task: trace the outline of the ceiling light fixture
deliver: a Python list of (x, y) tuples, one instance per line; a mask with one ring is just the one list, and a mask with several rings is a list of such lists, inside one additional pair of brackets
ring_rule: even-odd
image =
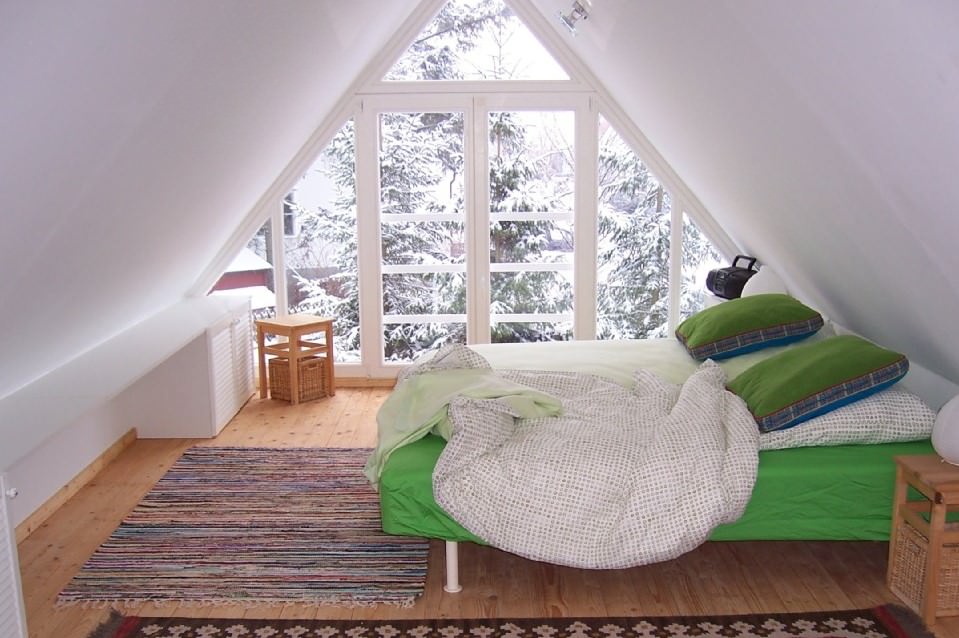
[(579, 21), (588, 19), (591, 6), (590, 0), (574, 0), (569, 12), (565, 14), (559, 11), (558, 15), (560, 20), (569, 30), (571, 34), (576, 35), (575, 23)]

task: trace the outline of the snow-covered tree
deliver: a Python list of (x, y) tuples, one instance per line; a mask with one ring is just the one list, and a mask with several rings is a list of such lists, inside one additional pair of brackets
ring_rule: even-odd
[[(526, 129), (510, 112), (499, 112), (492, 115), (490, 126), (490, 212), (546, 212), (563, 209), (563, 195), (570, 192), (571, 173), (563, 171), (569, 162), (553, 162), (554, 143), (543, 149), (528, 137)], [(572, 291), (558, 272), (535, 272), (495, 273), (490, 278), (492, 313), (559, 313), (572, 308)], [(549, 254), (558, 225), (552, 221), (499, 221), (492, 225), (490, 237), (490, 263), (516, 263), (557, 261), (561, 255)], [(568, 337), (550, 322), (532, 323), (497, 323), (492, 326), (491, 341), (496, 342), (539, 341)]]
[(645, 165), (612, 128), (608, 128), (601, 141), (599, 163), (599, 218), (597, 326), (597, 338), (640, 338), (664, 335), (668, 318), (670, 227), (669, 203), (662, 186)]
[(300, 225), (298, 240), (301, 246), (310, 246), (319, 238), (324, 238), (333, 248), (332, 253), (334, 272), (319, 279), (304, 276), (294, 269), (293, 274), (305, 298), (292, 309), (296, 312), (308, 312), (338, 318), (334, 323), (335, 339), (334, 352), (358, 352), (360, 346), (356, 222), (356, 188), (354, 164), (355, 150), (354, 124), (351, 119), (338, 131), (324, 151), (322, 165), (327, 167), (326, 174), (332, 181), (335, 194), (333, 206), (307, 209), (293, 202)]

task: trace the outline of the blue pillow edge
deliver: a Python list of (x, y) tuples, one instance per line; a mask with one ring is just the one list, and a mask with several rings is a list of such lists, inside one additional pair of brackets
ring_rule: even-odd
[[(803, 398), (771, 414), (761, 417), (753, 415), (761, 433), (785, 430), (854, 402), (881, 391), (895, 384), (905, 376), (909, 368), (909, 361), (903, 354), (899, 359), (881, 368), (845, 381)], [(841, 397), (795, 416), (794, 411), (798, 405), (825, 394), (841, 392), (843, 388), (860, 380), (878, 374), (884, 378), (876, 384), (862, 390)]]
[[(710, 358), (715, 359), (723, 359), (770, 347), (789, 344), (811, 336), (815, 334), (824, 327), (825, 321), (821, 314), (817, 315), (808, 319), (770, 326), (760, 329), (742, 332), (690, 349), (687, 343), (687, 337), (676, 330), (676, 336), (690, 355), (696, 360), (703, 361)], [(758, 340), (743, 346), (717, 352), (723, 343), (733, 341), (750, 334), (758, 334)], [(784, 336), (770, 339), (764, 339), (762, 334), (776, 331), (785, 332)]]
[(703, 361), (710, 358), (714, 360), (722, 360), (771, 347), (786, 345), (806, 339), (816, 334), (816, 331), (808, 333), (788, 336), (776, 339), (750, 344), (739, 349), (729, 351), (725, 351), (699, 360)]

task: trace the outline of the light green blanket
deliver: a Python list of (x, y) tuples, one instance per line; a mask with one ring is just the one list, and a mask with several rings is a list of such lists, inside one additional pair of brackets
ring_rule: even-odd
[(561, 413), (562, 407), (559, 400), (545, 393), (505, 379), (489, 368), (461, 368), (422, 373), (402, 381), (381, 407), (377, 415), (378, 444), (365, 466), (365, 474), (373, 485), (377, 486), (384, 466), (393, 450), (420, 439), (431, 432), (449, 440), (452, 428), (448, 415), (449, 402), (457, 395), (480, 399), (497, 399), (506, 405), (519, 417), (530, 418), (553, 416)]

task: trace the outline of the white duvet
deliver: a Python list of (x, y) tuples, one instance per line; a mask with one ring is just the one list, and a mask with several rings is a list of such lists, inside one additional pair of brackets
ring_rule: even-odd
[(724, 389), (725, 373), (719, 366), (707, 360), (681, 385), (670, 384), (645, 369), (635, 372), (635, 387), (629, 389), (602, 377), (565, 372), (503, 371), (504, 378), (561, 399), (564, 412), (558, 417), (518, 419), (509, 406), (495, 399), (454, 398), (448, 409), (453, 433), (436, 467), (433, 480), (435, 500), (465, 528), (495, 546), (532, 559), (585, 568), (619, 568), (662, 561), (683, 554), (705, 541), (716, 526), (736, 520), (745, 508), (756, 478), (758, 431), (742, 400)]

